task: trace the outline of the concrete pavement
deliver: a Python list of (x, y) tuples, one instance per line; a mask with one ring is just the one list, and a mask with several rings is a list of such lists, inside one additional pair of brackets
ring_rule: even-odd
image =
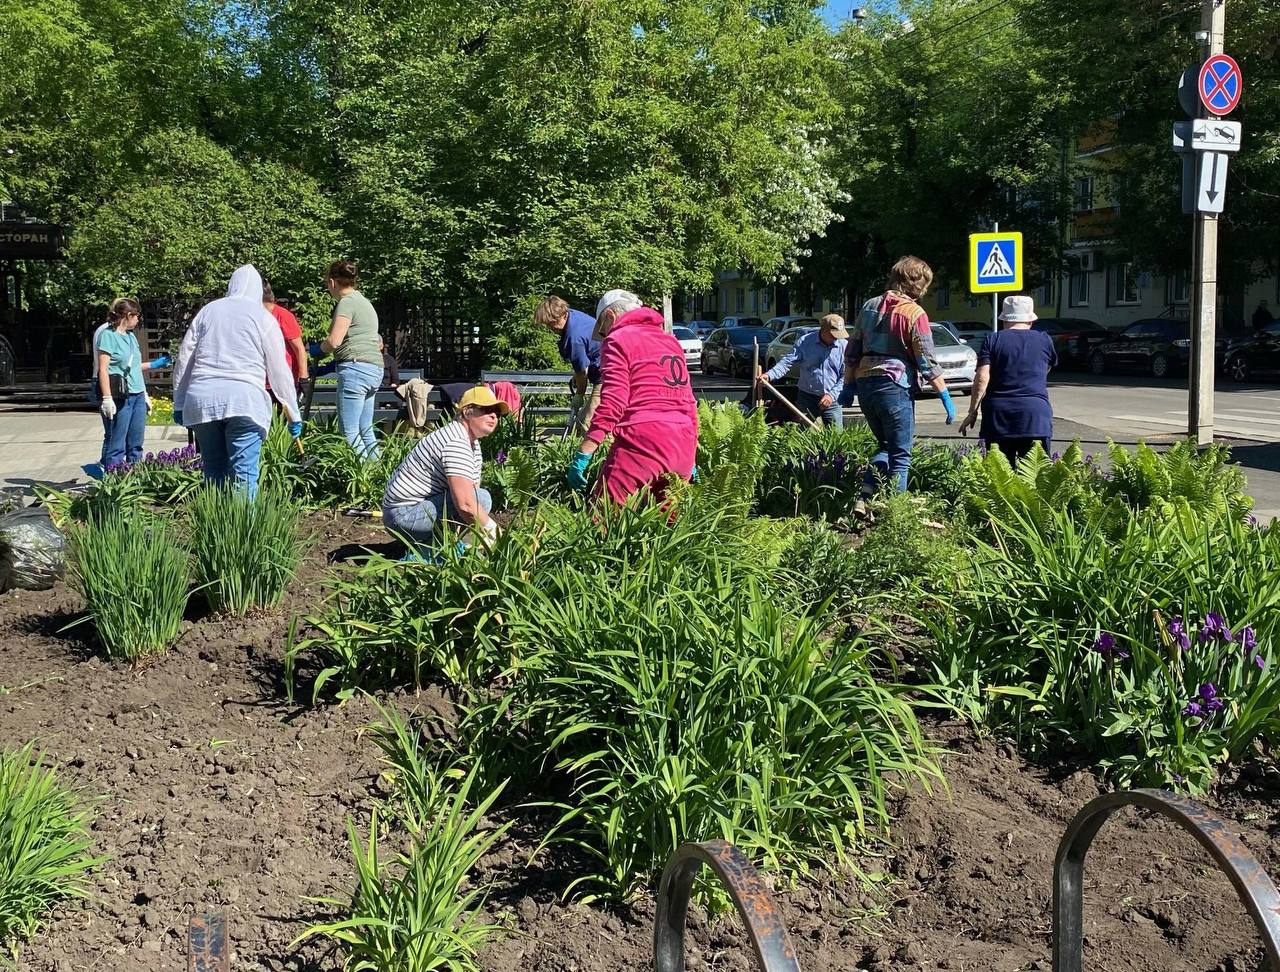
[[(1055, 414), (1055, 447), (1063, 448), (1076, 438), (1087, 451), (1100, 452), (1109, 439), (1127, 446), (1143, 439), (1153, 445), (1170, 444), (1185, 434), (1187, 398), (1185, 380), (1067, 375), (1054, 377), (1050, 392)], [(96, 412), (36, 412), (0, 411), (0, 487), (45, 482), (86, 481), (81, 466), (98, 461), (103, 426)], [(1280, 385), (1223, 385), (1214, 396), (1219, 438), (1232, 446), (1234, 458), (1244, 467), (1259, 518), (1280, 517)], [(917, 407), (918, 435), (929, 440), (963, 442), (953, 428), (944, 425), (941, 404), (925, 399)], [(186, 430), (175, 426), (147, 428), (145, 450), (156, 451), (186, 444)], [(694, 376), (704, 395), (709, 385), (725, 386), (725, 397), (738, 402), (746, 395), (745, 383), (730, 384), (723, 379), (708, 381)], [(967, 398), (958, 396), (955, 403), (962, 414), (967, 407)]]

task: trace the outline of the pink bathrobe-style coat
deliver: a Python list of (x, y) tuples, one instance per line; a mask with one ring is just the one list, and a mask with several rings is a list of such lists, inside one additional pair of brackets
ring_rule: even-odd
[(599, 488), (618, 504), (646, 487), (660, 501), (664, 492), (664, 477), (670, 472), (688, 480), (696, 460), (697, 412), (683, 350), (677, 339), (663, 329), (663, 315), (650, 308), (638, 308), (620, 317), (600, 344), (601, 398), (586, 439), (598, 444), (611, 434), (614, 439), (601, 471)]

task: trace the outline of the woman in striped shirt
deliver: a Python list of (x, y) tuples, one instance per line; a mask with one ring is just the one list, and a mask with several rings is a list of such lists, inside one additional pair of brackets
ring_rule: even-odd
[(482, 463), (479, 440), (495, 431), (499, 417), (509, 412), (509, 406), (484, 385), (467, 390), (459, 399), (456, 419), (426, 436), (401, 463), (389, 480), (382, 502), (383, 522), (387, 528), (403, 538), (409, 546), (409, 557), (419, 556), (432, 541), (437, 524), (443, 519), (466, 525), (474, 524), (488, 541), (497, 536), (497, 526), (489, 514), (492, 502), (489, 493), (480, 486)]

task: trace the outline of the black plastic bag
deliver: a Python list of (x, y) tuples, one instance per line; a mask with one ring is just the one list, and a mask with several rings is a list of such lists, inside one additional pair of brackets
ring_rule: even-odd
[(42, 507), (29, 507), (0, 516), (0, 591), (12, 589), (37, 590), (48, 590), (64, 575), (66, 564), (65, 539), (52, 522), (47, 510)]

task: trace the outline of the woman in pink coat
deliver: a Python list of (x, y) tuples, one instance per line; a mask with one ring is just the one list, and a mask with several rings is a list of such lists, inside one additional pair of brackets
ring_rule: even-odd
[(681, 344), (665, 330), (662, 314), (643, 306), (638, 297), (624, 290), (611, 290), (598, 303), (594, 338), (600, 341), (601, 398), (590, 427), (568, 472), (568, 483), (576, 490), (586, 489), (585, 471), (590, 458), (607, 435), (614, 438), (601, 472), (598, 490), (620, 505), (638, 491), (648, 490), (655, 499), (662, 499), (668, 473), (690, 479), (696, 459), (697, 410)]

